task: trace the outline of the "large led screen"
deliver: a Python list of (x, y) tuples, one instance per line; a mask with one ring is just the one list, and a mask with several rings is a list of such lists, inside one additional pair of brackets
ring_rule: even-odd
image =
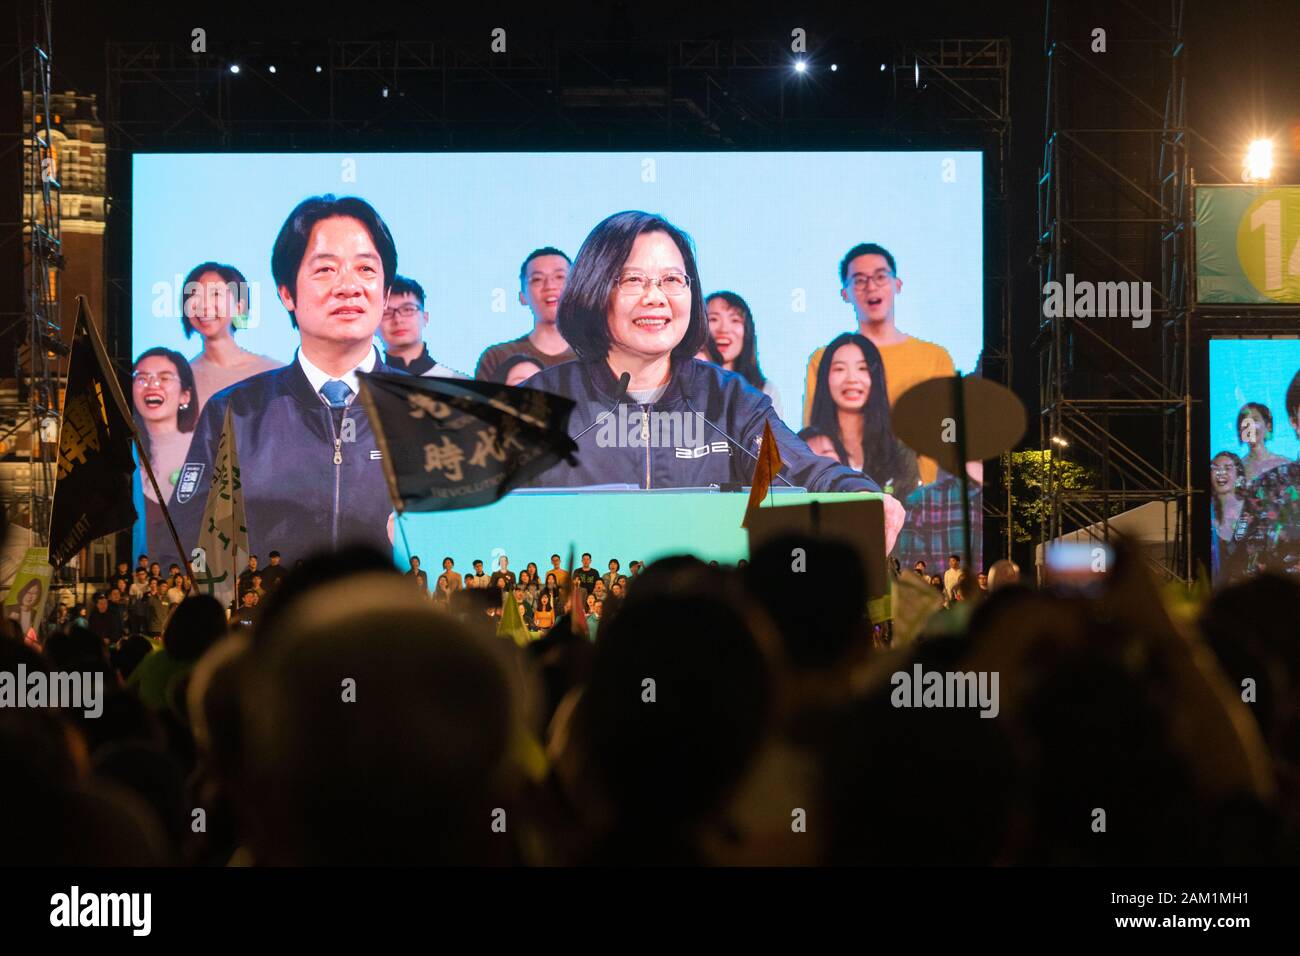
[[(748, 484), (763, 422), (773, 423), (792, 483), (813, 491), (857, 490), (845, 471), (864, 476), (933, 520), (909, 528), (895, 556), (937, 562), (953, 548), (953, 529), (941, 518), (952, 477), (893, 443), (888, 407), (907, 387), (932, 376), (975, 371), (983, 343), (983, 172), (980, 152), (775, 152), (155, 154), (134, 156), (132, 210), (132, 398), (162, 490), (187, 548), (193, 548), (226, 408), (234, 419), (252, 552), (281, 551), (287, 562), (348, 539), (394, 540), (378, 446), (362, 421), (342, 445), (343, 419), (358, 419), (352, 367), (391, 366), (414, 374), (469, 377), (576, 392), (571, 433), (591, 423), (621, 370), (635, 369), (623, 404), (654, 410), (678, 396), (639, 375), (668, 353), (672, 370), (718, 366), (732, 374), (694, 371), (679, 384), (691, 410), (709, 418), (702, 434), (674, 433), (633, 469), (589, 433), (579, 442), (580, 469), (563, 463), (535, 483), (560, 487), (695, 488)], [(138, 481), (137, 551), (167, 562), (176, 558), (153, 489)], [(573, 315), (596, 316), (576, 355), (558, 328), (568, 300)], [(430, 515), (405, 520), (410, 541), (444, 552)], [(599, 367), (608, 345), (610, 379), (560, 368), (571, 359)], [(563, 544), (551, 529), (527, 528), (546, 555)], [(699, 326), (700, 349), (679, 355), (692, 341)]]

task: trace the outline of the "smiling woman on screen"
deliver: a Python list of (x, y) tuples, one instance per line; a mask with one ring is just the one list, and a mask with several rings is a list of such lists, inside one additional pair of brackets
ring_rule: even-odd
[(810, 425), (839, 444), (835, 448), (843, 453), (842, 463), (868, 474), (903, 499), (918, 486), (920, 478), (915, 454), (898, 440), (892, 432), (884, 366), (879, 351), (865, 336), (846, 332), (832, 341), (825, 349), (818, 368)]
[(710, 360), (727, 370), (739, 373), (754, 387), (768, 395), (778, 416), (783, 416), (780, 396), (774, 382), (763, 374), (759, 365), (755, 322), (749, 305), (740, 295), (729, 291), (717, 291), (707, 296), (706, 307), (710, 337), (706, 345)]
[[(878, 485), (868, 477), (813, 453), (778, 417), (769, 398), (739, 375), (694, 358), (708, 338), (708, 326), (694, 250), (686, 234), (659, 215), (627, 210), (608, 217), (591, 231), (574, 261), (558, 308), (558, 327), (579, 358), (545, 370), (529, 379), (527, 386), (569, 397), (577, 403), (569, 427), (578, 442), (577, 467), (563, 462), (543, 474), (537, 484), (569, 487), (616, 483), (634, 484), (644, 489), (750, 483), (765, 424), (770, 425), (783, 461), (782, 479), (812, 491), (879, 491)], [(904, 517), (900, 503), (885, 496), (886, 539), (890, 548)]]
[(212, 394), (262, 372), (281, 367), (284, 363), (246, 350), (236, 344), (233, 335), (234, 328), (245, 328), (248, 322), (250, 286), (242, 273), (235, 267), (214, 262), (205, 262), (192, 269), (184, 283), (182, 293), (182, 325), (187, 338), (197, 333), (203, 338), (203, 350), (190, 362), (196, 387), (196, 415)]
[[(142, 446), (157, 480), (163, 504), (170, 505), (177, 476), (186, 458), (198, 417), (195, 381), (189, 364), (181, 353), (157, 346), (144, 352), (135, 361), (132, 372), (132, 400), (134, 415)], [(142, 467), (137, 470), (145, 501), (145, 535), (150, 554), (156, 554), (160, 560), (178, 561), (153, 485)]]
[[(165, 501), (169, 502), (177, 471), (184, 462), (198, 415), (195, 399), (195, 383), (190, 365), (181, 354), (165, 348), (157, 347), (145, 351), (137, 358), (132, 371), (132, 393), (134, 410), (142, 441)], [(142, 477), (145, 498), (156, 504), (158, 499), (147, 477)]]

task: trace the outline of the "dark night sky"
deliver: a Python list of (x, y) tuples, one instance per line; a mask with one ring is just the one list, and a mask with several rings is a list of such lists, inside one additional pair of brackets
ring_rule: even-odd
[[(1042, 150), (1046, 62), (1043, 52), (1045, 0), (868, 4), (803, 0), (797, 4), (628, 3), (534, 4), (509, 7), (463, 3), (368, 3), (346, 7), (278, 1), (162, 4), (74, 0), (55, 0), (55, 88), (104, 93), (106, 40), (169, 39), (187, 44), (193, 27), (206, 28), (211, 50), (254, 42), (310, 45), (330, 39), (433, 39), (467, 47), (488, 41), (491, 28), (505, 26), (512, 44), (545, 48), (553, 38), (670, 40), (733, 36), (787, 41), (792, 26), (807, 28), (813, 51), (912, 37), (1011, 37), (1012, 153), (1009, 166), (1011, 267), (1018, 274), (1012, 309), (1023, 345), (1032, 335), (1036, 302), (1029, 261), (1035, 241), (1035, 183)], [(1282, 146), (1278, 180), (1300, 180), (1300, 118), (1300, 0), (1244, 0), (1232, 3), (1186, 0), (1188, 124), (1225, 151), (1224, 173), (1236, 177), (1245, 142), (1259, 134), (1274, 134)], [(1151, 31), (1151, 25), (1168, 17), (1169, 0), (1056, 0), (1068, 42), (1085, 51), (1092, 27), (1103, 26), (1113, 47)], [(1204, 153), (1193, 141), (1192, 164), (1200, 181), (1214, 181)], [(1034, 362), (1018, 360), (1016, 379), (1034, 375)], [(1019, 390), (1033, 395), (1033, 382), (1026, 377)]]
[[(1045, 3), (1040, 0), (988, 3), (961, 2), (870, 4), (802, 2), (795, 4), (613, 3), (491, 5), (429, 2), (357, 4), (353, 7), (289, 2), (131, 3), (78, 0), (54, 0), (56, 87), (103, 92), (105, 39), (187, 39), (193, 26), (205, 27), (211, 41), (310, 41), (332, 38), (438, 38), (464, 43), (486, 42), (491, 27), (505, 26), (514, 41), (560, 32), (567, 37), (601, 39), (614, 35), (661, 39), (718, 35), (785, 37), (795, 24), (807, 28), (815, 44), (836, 38), (928, 36), (1012, 36), (1017, 42), (1013, 66), (1013, 107), (1039, 103), (1045, 70), (1041, 47)], [(1273, 132), (1289, 144), (1290, 126), (1300, 118), (1300, 0), (1247, 0), (1231, 3), (1188, 0), (1187, 13), (1189, 124), (1235, 156), (1242, 142), (1259, 132)], [(1077, 0), (1065, 5), (1082, 43), (1090, 26), (1106, 26), (1111, 42), (1121, 42), (1140, 12), (1161, 20), (1170, 5), (1164, 0), (1129, 0), (1128, 4)], [(1041, 119), (1017, 129), (1019, 140), (1041, 140)], [(1095, 11), (1112, 7), (1122, 12), (1109, 16)]]

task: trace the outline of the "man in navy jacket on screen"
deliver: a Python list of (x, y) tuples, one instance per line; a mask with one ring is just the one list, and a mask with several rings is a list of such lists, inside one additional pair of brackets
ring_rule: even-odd
[(250, 550), (261, 554), (278, 547), (300, 555), (359, 542), (391, 550), (391, 505), (378, 443), (358, 397), (357, 372), (393, 371), (380, 362), (373, 340), (398, 266), (395, 245), (386, 224), (369, 204), (360, 198), (326, 195), (303, 200), (287, 218), (273, 246), (272, 272), (280, 298), (300, 336), (300, 346), (289, 365), (254, 376), (215, 394), (204, 407), (178, 480), (174, 511), (184, 545), (196, 547), (226, 409), (232, 409)]

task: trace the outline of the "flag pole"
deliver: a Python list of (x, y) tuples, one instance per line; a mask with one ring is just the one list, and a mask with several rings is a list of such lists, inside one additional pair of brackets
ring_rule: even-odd
[(404, 523), (404, 511), (396, 511), (396, 521), (403, 543), (409, 565), (412, 554)]
[(585, 590), (578, 587), (574, 578), (576, 551), (576, 543), (571, 541), (568, 557), (569, 583), (569, 605), (570, 631), (576, 636), (587, 637), (586, 627), (579, 628), (579, 618), (585, 623)]
[(137, 431), (133, 430), (133, 435), (140, 462), (144, 467), (156, 496), (171, 537), (178, 550), (179, 555), (185, 567), (187, 575), (192, 585), (196, 584), (188, 553), (181, 543), (177, 530), (167, 508), (147, 454), (142, 444)]
[(405, 504), (401, 496), (387, 436), (384, 430), (370, 390), (370, 386), (363, 373), (359, 378), (358, 399), (366, 413), (377, 442), (380, 447), (382, 467), (391, 500), (394, 506), (395, 522), (402, 539), (409, 565), (411, 550), (403, 520)]
[(953, 394), (954, 410), (957, 427), (957, 446), (960, 489), (962, 501), (963, 551), (964, 564), (968, 578), (973, 580), (976, 570), (972, 566), (973, 560), (971, 506), (969, 498), (969, 477), (966, 464), (967, 447), (966, 438), (966, 414), (964, 400), (963, 375), (959, 371), (954, 375)]
[(110, 393), (131, 433), (138, 455), (153, 488), (170, 534), (192, 585), (196, 584), (188, 552), (183, 546), (158, 484), (148, 456), (144, 448), (134, 421), (134, 417), (122, 391), (113, 366), (107, 354), (106, 348), (92, 319), (85, 297), (78, 294), (77, 299), (78, 306), (77, 323), (84, 323), (102, 376), (107, 382)]

